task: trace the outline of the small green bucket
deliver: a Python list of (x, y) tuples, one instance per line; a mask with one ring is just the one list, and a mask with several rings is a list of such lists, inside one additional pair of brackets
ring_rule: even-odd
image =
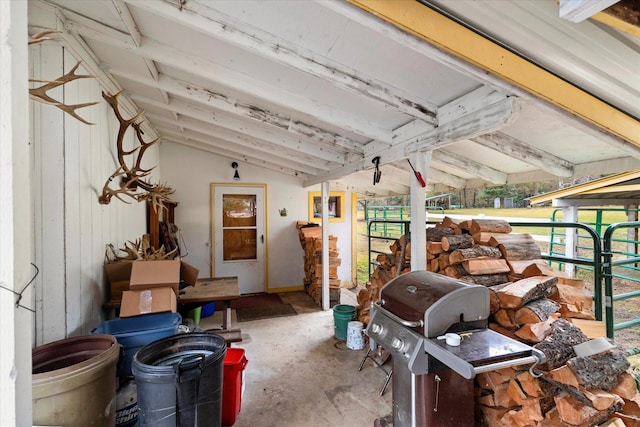
[(355, 320), (356, 316), (356, 307), (351, 305), (339, 304), (333, 307), (334, 319), (334, 334), (336, 339), (343, 340), (347, 339), (348, 322)]

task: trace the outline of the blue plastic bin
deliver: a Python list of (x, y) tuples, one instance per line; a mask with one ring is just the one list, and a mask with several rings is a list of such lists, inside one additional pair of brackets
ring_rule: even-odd
[(178, 333), (182, 318), (179, 313), (155, 313), (111, 320), (103, 322), (91, 331), (92, 334), (108, 334), (114, 336), (122, 347), (124, 353), (118, 365), (117, 373), (118, 377), (126, 377), (132, 375), (131, 368), (133, 357), (140, 348), (152, 342)]

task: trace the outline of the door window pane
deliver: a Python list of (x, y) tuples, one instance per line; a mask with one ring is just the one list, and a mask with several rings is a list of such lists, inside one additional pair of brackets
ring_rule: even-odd
[(256, 229), (223, 229), (223, 238), (224, 242), (223, 247), (223, 261), (238, 260), (255, 260), (257, 256), (257, 248)]
[(223, 227), (256, 227), (256, 195), (228, 194), (223, 194), (222, 199), (223, 197)]

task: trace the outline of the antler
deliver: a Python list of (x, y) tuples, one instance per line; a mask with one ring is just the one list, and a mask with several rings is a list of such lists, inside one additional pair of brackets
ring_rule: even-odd
[[(65, 104), (53, 98), (47, 94), (47, 91), (63, 85), (71, 81), (86, 78), (94, 78), (97, 76), (89, 75), (80, 75), (75, 73), (82, 61), (78, 61), (77, 63), (69, 72), (55, 80), (51, 81), (30, 79), (30, 82), (46, 83), (39, 87), (29, 89), (29, 93), (32, 99), (46, 104), (53, 105), (80, 121), (86, 124), (91, 125), (95, 124), (87, 121), (81, 117), (76, 112), (77, 109), (97, 104), (99, 102), (94, 102), (70, 105)], [(47, 30), (34, 35), (34, 38), (30, 39), (29, 44), (37, 43), (51, 38), (45, 36), (46, 34), (55, 33), (60, 31)]]
[[(159, 141), (159, 137), (149, 142), (144, 141), (141, 119), (144, 113), (143, 111), (128, 119), (124, 118), (119, 110), (118, 99), (122, 91), (112, 95), (108, 94), (103, 91), (102, 96), (112, 108), (119, 124), (116, 146), (119, 166), (115, 173), (108, 179), (103, 188), (102, 194), (99, 198), (99, 203), (108, 204), (113, 196), (128, 203), (119, 196), (124, 195), (139, 201), (150, 200), (155, 211), (159, 208), (164, 208), (164, 202), (170, 201), (169, 197), (175, 190), (165, 184), (153, 184), (146, 180), (153, 168), (145, 169), (141, 167), (142, 158), (147, 149)], [(130, 150), (125, 150), (123, 143), (126, 132), (131, 127), (134, 131), (139, 145)], [(119, 176), (121, 180), (119, 189), (111, 189), (109, 185), (113, 179)], [(137, 156), (132, 167), (128, 167), (125, 156)]]
[(39, 43), (43, 41), (50, 40), (54, 39), (51, 37), (47, 37), (51, 34), (61, 33), (61, 31), (57, 30), (48, 29), (40, 32), (36, 33), (32, 36), (30, 36), (28, 41), (28, 45)]

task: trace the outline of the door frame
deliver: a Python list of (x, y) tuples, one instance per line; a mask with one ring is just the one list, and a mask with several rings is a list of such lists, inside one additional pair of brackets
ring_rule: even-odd
[(265, 240), (264, 243), (264, 293), (269, 289), (268, 266), (268, 241), (268, 209), (267, 184), (253, 183), (238, 183), (212, 182), (210, 185), (210, 251), (211, 277), (215, 277), (215, 231), (214, 227), (215, 219), (215, 191), (216, 187), (253, 187), (262, 188), (264, 196), (263, 205), (263, 213), (264, 223), (263, 227)]

